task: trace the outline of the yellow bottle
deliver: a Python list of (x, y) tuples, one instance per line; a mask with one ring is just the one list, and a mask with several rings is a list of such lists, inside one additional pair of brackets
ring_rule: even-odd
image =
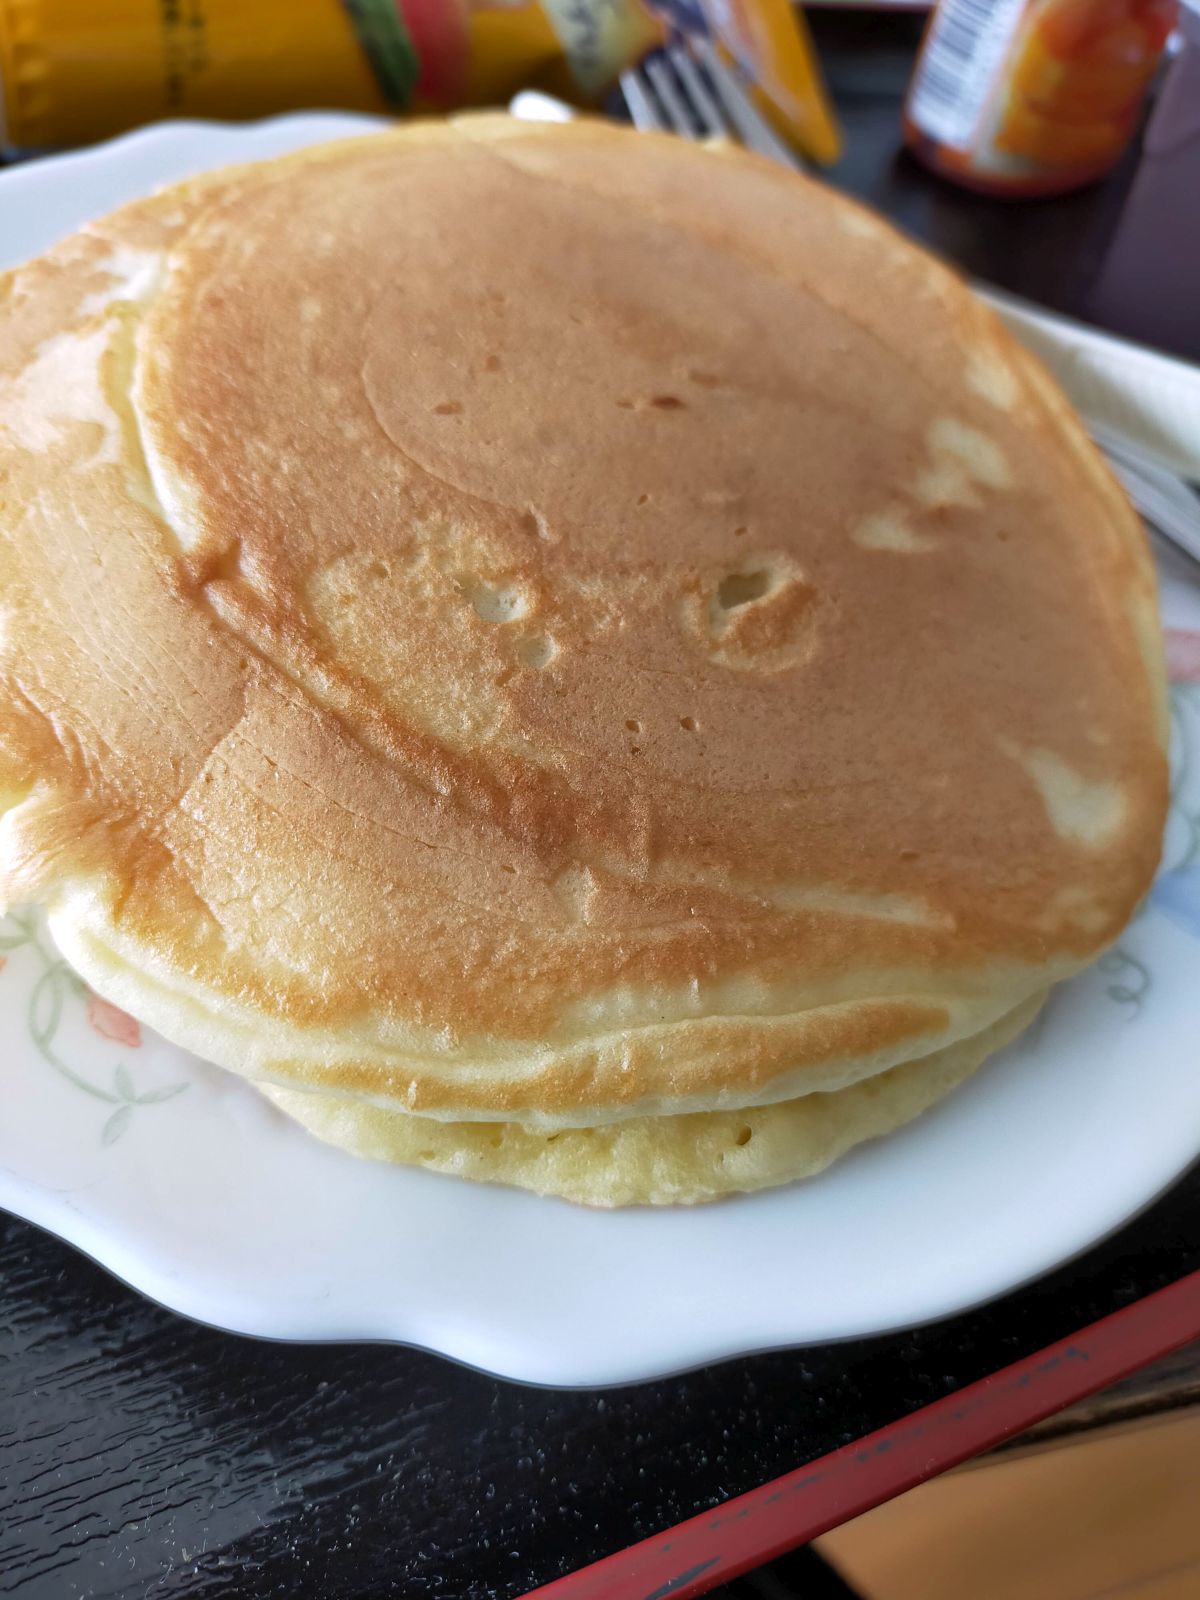
[[(664, 41), (681, 0), (104, 0), (0, 0), (0, 121), (9, 144), (26, 147), (73, 146), (167, 117), (251, 118), (302, 108), (340, 108), (379, 112), (446, 110), (466, 105), (503, 104), (522, 87), (536, 87), (581, 104), (592, 103), (614, 83), (621, 70)], [(837, 133), (802, 22), (786, 0), (728, 0), (712, 35), (744, 71), (769, 112), (801, 150), (828, 162), (838, 151)]]

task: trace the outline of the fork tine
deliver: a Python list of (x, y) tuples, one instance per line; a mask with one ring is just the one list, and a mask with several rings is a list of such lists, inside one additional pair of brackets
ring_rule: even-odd
[(748, 148), (790, 166), (803, 168), (803, 164), (792, 149), (774, 130), (756, 107), (734, 71), (721, 59), (711, 41), (705, 37), (697, 37), (693, 45), (717, 92), (723, 105), (741, 140)]
[(709, 88), (687, 47), (672, 44), (667, 50), (667, 55), (687, 94), (704, 137), (728, 136), (731, 130), (728, 120)]
[(670, 131), (670, 127), (659, 111), (641, 75), (640, 69), (630, 69), (621, 74), (619, 82), (624, 99), (634, 126), (641, 131)]
[(1131, 465), (1114, 451), (1106, 451), (1110, 467), (1145, 521), (1172, 546), (1195, 562), (1200, 564), (1200, 518), (1197, 514), (1198, 501), (1184, 488), (1190, 504), (1189, 509), (1182, 506), (1164, 484), (1146, 475), (1145, 470)]
[(665, 112), (667, 121), (672, 130), (686, 138), (697, 138), (696, 125), (672, 74), (664, 60), (653, 55), (644, 62), (644, 69)]

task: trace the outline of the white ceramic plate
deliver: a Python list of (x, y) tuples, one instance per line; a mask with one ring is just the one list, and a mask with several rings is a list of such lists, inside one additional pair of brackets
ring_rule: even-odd
[[(1054, 998), (1033, 1035), (995, 1060), (951, 1100), (903, 1133), (856, 1152), (817, 1181), (692, 1211), (594, 1213), (524, 1194), (351, 1159), (317, 1143), (266, 1105), (248, 1085), (140, 1032), (136, 1023), (88, 994), (60, 963), (32, 918), (18, 912), (0, 923), (5, 966), (0, 975), (0, 1203), (71, 1241), (152, 1297), (184, 1313), (237, 1331), (296, 1339), (393, 1339), (427, 1347), (505, 1375), (543, 1383), (600, 1384), (637, 1379), (744, 1352), (881, 1331), (936, 1318), (995, 1295), (1073, 1255), (1128, 1218), (1174, 1179), (1200, 1150), (1197, 965), (1200, 954), (1200, 597), (1168, 576), (1164, 596), (1175, 670), (1176, 790), (1163, 876), (1120, 948)], [(368, 119), (307, 114), (252, 126), (168, 125), (0, 176), (0, 265), (18, 261), (83, 221), (164, 181), (225, 161), (251, 159), (365, 127)]]

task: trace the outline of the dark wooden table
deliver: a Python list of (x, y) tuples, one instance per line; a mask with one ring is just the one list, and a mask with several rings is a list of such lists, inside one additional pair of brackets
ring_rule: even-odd
[[(512, 1385), (400, 1347), (283, 1345), (251, 1341), (190, 1324), (142, 1300), (74, 1251), (20, 1221), (0, 1217), (0, 1594), (34, 1600), (166, 1596), (245, 1600), (379, 1600), (388, 1596), (508, 1600), (694, 1516), (703, 1520), (673, 1556), (666, 1535), (653, 1552), (659, 1578), (595, 1577), (574, 1592), (642, 1600), (695, 1593), (723, 1571), (715, 1556), (704, 1574), (686, 1549), (741, 1539), (761, 1523), (797, 1538), (815, 1531), (812, 1515), (788, 1525), (785, 1489), (719, 1511), (712, 1508), (841, 1449), (833, 1464), (787, 1480), (797, 1508), (823, 1479), (826, 1515), (856, 1510), (854, 1484), (869, 1471), (884, 1494), (954, 1459), (953, 1434), (983, 1408), (994, 1420), (965, 1449), (1020, 1426), (1019, 1397), (1040, 1383), (1051, 1397), (1101, 1383), (1124, 1339), (1135, 1363), (1161, 1334), (1161, 1347), (1181, 1342), (1191, 1302), (1144, 1299), (1200, 1268), (1200, 1171), (1195, 1171), (1127, 1228), (1069, 1266), (991, 1306), (914, 1333), (745, 1359), (660, 1382), (612, 1391), (546, 1391)], [(848, 156), (833, 176), (982, 278), (1082, 316), (1133, 169), (1128, 162), (1110, 183), (1070, 200), (1013, 207), (964, 197), (925, 174), (898, 151), (897, 110), (917, 34), (912, 20), (826, 17), (816, 27), (848, 133)], [(1094, 1425), (1100, 1409), (1156, 1409), (1196, 1397), (1198, 1363), (1187, 1353), (1153, 1387), (1145, 1379), (1044, 1429)], [(1105, 1347), (1075, 1337), (1082, 1327), (1126, 1307)], [(917, 1463), (885, 1481), (885, 1449)], [(1001, 1384), (990, 1376), (1014, 1361), (1028, 1363)]]

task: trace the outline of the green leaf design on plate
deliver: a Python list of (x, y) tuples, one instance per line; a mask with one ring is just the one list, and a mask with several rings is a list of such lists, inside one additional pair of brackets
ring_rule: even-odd
[(119, 1097), (88, 1081), (59, 1057), (53, 1046), (56, 1033), (61, 1021), (64, 999), (71, 986), (67, 979), (65, 965), (60, 959), (46, 957), (39, 944), (38, 951), (47, 960), (44, 969), (35, 982), (29, 998), (27, 1015), (30, 1036), (42, 1057), (53, 1069), (83, 1092), (106, 1103), (117, 1104)]
[(139, 1093), (132, 1073), (123, 1061), (114, 1068), (112, 1092), (89, 1080), (62, 1059), (56, 1048), (56, 1039), (68, 1002), (83, 1004), (90, 993), (86, 984), (42, 939), (35, 911), (25, 908), (0, 917), (0, 952), (30, 947), (42, 967), (28, 995), (26, 1019), (30, 1037), (43, 1061), (71, 1085), (92, 1098), (114, 1107), (101, 1127), (100, 1142), (104, 1147), (116, 1143), (128, 1129), (136, 1107), (165, 1103), (190, 1087), (185, 1081)]
[(38, 1047), (44, 1049), (53, 1038), (61, 1019), (62, 1001), (62, 987), (58, 970), (55, 966), (50, 966), (41, 973), (34, 985), (29, 1000), (28, 1018), (31, 1035)]
[(0, 951), (11, 951), (33, 942), (35, 935), (31, 916), (27, 911), (11, 910), (0, 919)]
[(101, 1145), (108, 1146), (114, 1144), (124, 1133), (128, 1127), (133, 1114), (133, 1104), (126, 1104), (121, 1106), (108, 1117), (101, 1131)]
[(140, 1105), (156, 1104), (173, 1098), (187, 1089), (188, 1085), (184, 1082), (148, 1091), (135, 1096), (134, 1103)]

